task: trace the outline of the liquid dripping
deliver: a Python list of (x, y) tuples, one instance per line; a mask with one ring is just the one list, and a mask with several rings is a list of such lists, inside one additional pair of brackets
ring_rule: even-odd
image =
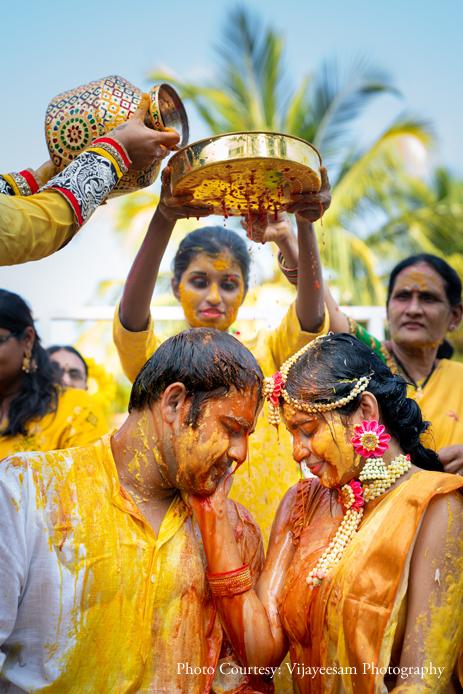
[(251, 240), (253, 240), (253, 233), (252, 220), (250, 202), (248, 191), (246, 189), (245, 198), (247, 203), (248, 217), (248, 232), (250, 235)]
[(240, 463), (237, 463), (235, 468), (231, 470), (231, 471), (227, 476), (224, 483), (225, 484), (231, 476), (235, 474), (237, 471), (242, 465), (244, 461)]
[(248, 474), (248, 481), (251, 482), (250, 469), (250, 456), (249, 437), (249, 433), (247, 430), (246, 434), (247, 450), (247, 454)]
[(321, 215), (320, 220), (322, 228), (323, 227), (323, 223), (322, 218), (324, 213), (324, 209), (322, 204), (323, 203), (319, 202), (318, 203), (321, 209)]
[(304, 496), (304, 478), (302, 470), (302, 461), (298, 463), (300, 472), (300, 478), (299, 483), (301, 486), (301, 494), (302, 500), (303, 514), (302, 527), (304, 527), (306, 523), (305, 512), (306, 514), (306, 508), (308, 496), (309, 490), (307, 490), (307, 496), (305, 499)]

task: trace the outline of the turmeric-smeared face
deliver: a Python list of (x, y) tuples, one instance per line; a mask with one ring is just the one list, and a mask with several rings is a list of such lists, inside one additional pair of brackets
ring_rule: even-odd
[(284, 405), (283, 410), (284, 419), (287, 427), (293, 437), (293, 457), (300, 465), (303, 461), (313, 474), (319, 478), (322, 485), (329, 488), (338, 487), (358, 476), (364, 463), (360, 455), (356, 454), (350, 441), (353, 435), (353, 427), (356, 422), (349, 423), (347, 428), (343, 423), (339, 414), (335, 412), (326, 413), (324, 419), (295, 410), (288, 405)]
[(388, 318), (390, 326), (392, 339), (397, 343), (407, 348), (418, 348), (436, 346), (443, 340), (451, 322), (453, 313), (446, 295), (444, 280), (432, 266), (424, 263), (419, 265), (406, 268), (397, 276), (388, 304)]
[(180, 300), (185, 313), (186, 319), (190, 327), (210, 327), (226, 331), (235, 320), (244, 295), (244, 283), (240, 265), (229, 251), (215, 255), (199, 254), (191, 262), (182, 275), (179, 285), (173, 280), (173, 288), (176, 298)]
[[(164, 456), (170, 478), (176, 488), (192, 493), (209, 496), (215, 489), (219, 479), (234, 463), (242, 464), (247, 457), (249, 435), (255, 428), (259, 404), (256, 389), (249, 389), (243, 394), (232, 387), (228, 393), (216, 399), (209, 400), (202, 408), (198, 424), (194, 427), (183, 423), (178, 430), (170, 432), (164, 442)], [(186, 416), (190, 405), (187, 401), (185, 411)]]

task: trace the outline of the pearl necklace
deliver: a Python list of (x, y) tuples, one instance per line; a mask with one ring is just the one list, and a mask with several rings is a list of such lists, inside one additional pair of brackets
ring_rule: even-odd
[(363, 486), (365, 502), (371, 501), (386, 491), (397, 479), (410, 470), (411, 467), (410, 456), (401, 454), (393, 460), (391, 464), (385, 468), (385, 473), (387, 477), (384, 479), (375, 479), (372, 484), (366, 485)]
[(341, 503), (346, 511), (343, 519), (333, 539), (314, 567), (309, 573), (305, 581), (312, 587), (319, 586), (328, 573), (340, 560), (346, 547), (357, 532), (363, 516), (363, 504), (374, 499), (384, 493), (394, 482), (411, 468), (410, 456), (401, 454), (386, 467), (386, 479), (377, 479), (370, 485), (365, 484), (361, 485), (358, 481), (353, 480), (341, 487)]

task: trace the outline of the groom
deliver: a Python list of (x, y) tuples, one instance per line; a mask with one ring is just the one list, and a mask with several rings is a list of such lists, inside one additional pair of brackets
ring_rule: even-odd
[[(224, 675), (236, 661), (227, 647), (206, 576), (206, 562), (200, 534), (188, 502), (188, 493), (210, 495), (222, 475), (246, 458), (248, 435), (253, 431), (260, 404), (263, 375), (253, 355), (232, 336), (217, 330), (202, 328), (185, 331), (166, 341), (143, 367), (132, 388), (128, 417), (120, 430), (89, 446), (47, 453), (27, 453), (5, 458), (0, 465), (0, 692), (63, 694), (134, 692), (203, 694), (215, 689), (222, 692), (272, 691), (272, 684), (256, 678), (251, 682), (243, 675)], [(244, 508), (229, 499), (229, 512), (242, 558), (255, 582), (264, 560), (259, 528)], [(229, 666), (220, 669), (220, 652)]]

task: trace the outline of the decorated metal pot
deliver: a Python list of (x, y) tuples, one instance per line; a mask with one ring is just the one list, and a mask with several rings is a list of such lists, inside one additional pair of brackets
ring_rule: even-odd
[[(60, 94), (51, 101), (47, 109), (45, 123), (46, 139), (51, 158), (58, 170), (62, 171), (73, 159), (88, 147), (97, 138), (106, 134), (130, 118), (137, 109), (142, 97), (142, 91), (120, 76), (112, 75)], [(168, 84), (154, 85), (150, 92), (150, 110), (145, 119), (145, 125), (162, 132), (167, 128), (177, 131), (181, 139), (178, 147), (172, 149), (183, 147), (188, 143), (189, 131), (188, 121), (185, 109), (176, 91)], [(110, 197), (114, 197), (146, 187), (153, 183), (159, 172), (161, 162), (155, 162), (149, 168), (142, 171), (129, 170), (118, 183)]]

